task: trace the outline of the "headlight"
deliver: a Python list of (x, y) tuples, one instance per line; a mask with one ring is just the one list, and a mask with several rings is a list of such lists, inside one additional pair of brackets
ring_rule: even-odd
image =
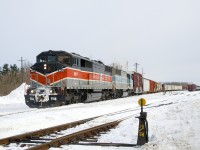
[(31, 94), (35, 94), (35, 90), (31, 90)]
[(49, 91), (51, 95), (52, 93), (53, 95), (53, 90), (52, 89)]

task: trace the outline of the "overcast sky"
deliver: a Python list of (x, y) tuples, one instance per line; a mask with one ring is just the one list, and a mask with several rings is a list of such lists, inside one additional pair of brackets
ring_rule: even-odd
[(135, 70), (134, 63), (139, 63), (138, 71), (141, 72), (143, 67), (145, 73), (144, 77), (158, 81), (178, 81), (193, 82), (200, 85), (200, 0), (107, 0), (0, 0), (0, 67), (5, 63), (12, 64), (17, 64), (20, 68), (20, 63), (18, 60), (22, 57), (33, 64), (38, 54), (43, 51), (50, 50), (64, 50), (70, 52), (74, 52), (92, 59), (98, 59), (102, 61), (106, 64), (110, 64), (115, 61), (124, 65), (128, 60), (129, 70)]

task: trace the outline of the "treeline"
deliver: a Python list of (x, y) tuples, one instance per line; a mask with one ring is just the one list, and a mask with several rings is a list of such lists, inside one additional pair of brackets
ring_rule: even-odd
[(9, 94), (12, 91), (18, 87), (24, 82), (30, 83), (29, 74), (30, 64), (28, 63), (24, 63), (22, 69), (20, 68), (15, 64), (11, 65), (7, 64), (5, 64), (1, 67), (0, 65), (0, 96), (4, 96)]

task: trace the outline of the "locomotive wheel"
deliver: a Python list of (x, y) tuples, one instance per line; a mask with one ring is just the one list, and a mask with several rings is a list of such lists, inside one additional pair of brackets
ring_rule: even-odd
[(81, 96), (81, 102), (83, 102), (84, 103), (87, 99), (87, 94), (85, 92), (85, 94)]

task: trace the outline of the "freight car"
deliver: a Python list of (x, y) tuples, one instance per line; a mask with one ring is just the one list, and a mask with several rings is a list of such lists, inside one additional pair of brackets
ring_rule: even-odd
[(132, 75), (133, 83), (133, 91), (134, 95), (138, 95), (143, 94), (143, 79), (142, 74), (135, 72), (134, 71)]
[(150, 83), (149, 79), (143, 78), (143, 93), (145, 94), (149, 93), (150, 89)]
[[(159, 83), (149, 79), (143, 78), (143, 93), (145, 94), (150, 93), (161, 92), (174, 91), (187, 90), (188, 88), (188, 86), (183, 85), (179, 85), (171, 83)], [(191, 88), (192, 90), (192, 87)]]
[(143, 78), (143, 93), (147, 93), (145, 94), (149, 93), (162, 92), (162, 84), (160, 83), (158, 83), (154, 81), (149, 79)]
[(200, 91), (200, 86), (196, 86), (196, 90), (199, 91)]
[(197, 86), (194, 84), (188, 84), (188, 91), (196, 91)]
[(30, 107), (46, 107), (57, 106), (79, 102), (86, 102), (100, 100), (105, 100), (109, 99), (118, 98), (125, 96), (133, 95), (133, 74), (125, 72), (125, 71), (106, 65), (102, 61), (91, 60), (88, 58), (75, 53), (70, 53), (63, 51), (54, 51), (50, 50), (41, 53), (37, 56), (35, 64), (31, 67), (30, 72), (31, 86), (26, 91), (25, 96), (25, 100), (26, 104)]

